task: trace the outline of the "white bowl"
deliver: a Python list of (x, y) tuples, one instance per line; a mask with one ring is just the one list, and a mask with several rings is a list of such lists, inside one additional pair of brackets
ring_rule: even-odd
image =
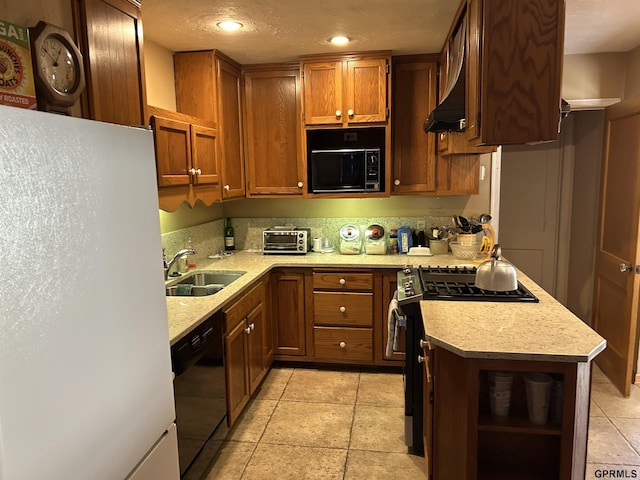
[(459, 259), (463, 259), (468, 260), (475, 259), (479, 252), (480, 244), (477, 243), (473, 244), (462, 244), (459, 242), (454, 241), (449, 243), (449, 245), (454, 256)]

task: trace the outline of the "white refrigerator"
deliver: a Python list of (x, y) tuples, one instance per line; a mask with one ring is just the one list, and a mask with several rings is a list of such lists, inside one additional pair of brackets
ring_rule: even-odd
[(0, 106), (0, 480), (171, 480), (179, 478), (174, 406), (152, 131)]

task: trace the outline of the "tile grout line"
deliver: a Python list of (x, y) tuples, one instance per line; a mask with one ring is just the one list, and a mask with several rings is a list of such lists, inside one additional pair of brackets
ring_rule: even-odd
[(349, 431), (349, 440), (343, 468), (343, 480), (345, 480), (346, 476), (347, 467), (349, 456), (351, 449), (351, 444), (354, 424), (355, 422), (356, 409), (360, 387), (361, 380), (362, 376), (362, 372), (360, 370), (358, 373), (358, 383), (356, 389), (356, 393), (353, 405), (353, 412), (352, 419)]
[[(273, 410), (269, 416), (269, 418), (265, 425), (265, 426), (249, 457), (249, 458), (244, 466), (241, 474), (238, 480), (242, 480), (246, 472), (246, 470), (254, 455), (259, 445), (274, 414), (287, 387), (288, 386), (295, 371), (295, 368), (293, 368), (291, 374), (279, 395)], [(264, 385), (264, 379), (262, 383)]]

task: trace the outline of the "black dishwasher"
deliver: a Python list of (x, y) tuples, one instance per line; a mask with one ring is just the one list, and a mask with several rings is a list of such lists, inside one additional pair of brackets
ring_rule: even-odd
[(226, 416), (225, 374), (223, 362), (223, 315), (214, 315), (203, 322), (171, 347), (172, 368), (175, 375), (174, 388), (179, 457), (181, 476), (184, 475), (213, 434), (222, 424)]

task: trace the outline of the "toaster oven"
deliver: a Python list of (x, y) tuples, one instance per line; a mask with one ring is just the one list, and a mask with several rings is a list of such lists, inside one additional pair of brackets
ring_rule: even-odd
[(263, 242), (262, 246), (263, 254), (306, 254), (310, 249), (310, 230), (297, 228), (288, 230), (274, 229), (263, 230)]

